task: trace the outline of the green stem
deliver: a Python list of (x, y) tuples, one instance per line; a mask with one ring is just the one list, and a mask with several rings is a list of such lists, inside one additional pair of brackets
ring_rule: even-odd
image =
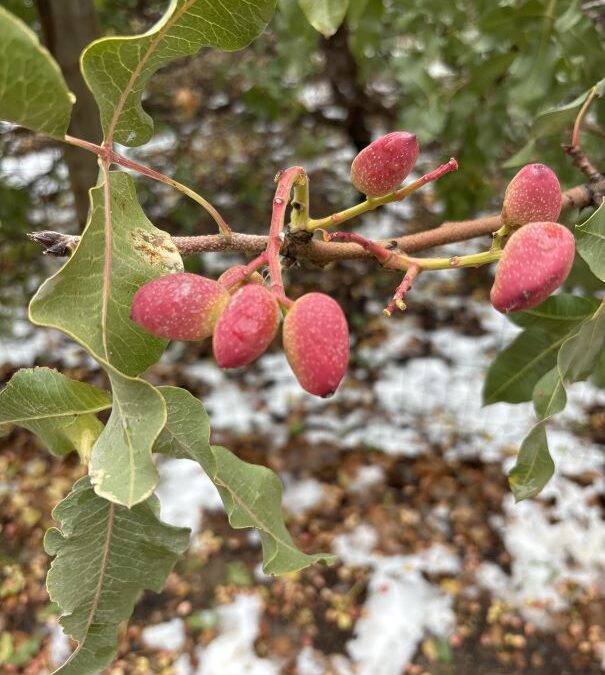
[(380, 197), (368, 198), (363, 202), (342, 211), (320, 219), (308, 219), (304, 225), (292, 223), (291, 230), (304, 229), (308, 231), (313, 231), (319, 228), (328, 228), (346, 221), (386, 204), (405, 199), (414, 192), (426, 184), (435, 180), (452, 171), (457, 170), (458, 165), (455, 159), (451, 158), (447, 163), (428, 173), (415, 181), (404, 187)]

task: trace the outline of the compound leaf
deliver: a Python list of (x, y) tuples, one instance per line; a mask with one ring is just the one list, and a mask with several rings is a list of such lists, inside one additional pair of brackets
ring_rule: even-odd
[(51, 600), (57, 603), (62, 611), (61, 623), (67, 633), (78, 642), (78, 647), (66, 663), (55, 672), (61, 675), (91, 675), (101, 672), (112, 660), (116, 652), (118, 625), (130, 617), (135, 602), (144, 588), (160, 592), (178, 556), (186, 550), (189, 540), (189, 530), (163, 524), (157, 517), (157, 500), (152, 498), (130, 509), (112, 503), (95, 494), (88, 478), (82, 478), (74, 486), (71, 492), (53, 511), (53, 516), (59, 523), (59, 528), (51, 528), (46, 534), (44, 542), (46, 552), (55, 557), (47, 577), (47, 586)]

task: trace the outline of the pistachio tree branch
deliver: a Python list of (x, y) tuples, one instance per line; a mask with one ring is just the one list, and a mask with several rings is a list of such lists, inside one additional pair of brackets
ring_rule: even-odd
[[(407, 253), (415, 253), (446, 244), (465, 241), (494, 233), (502, 226), (499, 214), (470, 220), (444, 223), (436, 228), (387, 240), (375, 242), (390, 249), (396, 248)], [(303, 259), (320, 265), (335, 261), (369, 258), (374, 258), (373, 254), (355, 243), (325, 242), (305, 232), (298, 236), (286, 236), (281, 247), (282, 254), (294, 259)], [(230, 238), (220, 235), (205, 235), (189, 237), (172, 237), (177, 249), (184, 256), (207, 252), (238, 252), (253, 256), (261, 254), (267, 248), (268, 236), (247, 234), (234, 232)], [(599, 205), (605, 186), (605, 179), (598, 182), (579, 185), (564, 192), (562, 196), (562, 210), (566, 211)], [(32, 233), (28, 236), (43, 246), (46, 254), (58, 256), (69, 255), (79, 241), (79, 237), (50, 231)]]

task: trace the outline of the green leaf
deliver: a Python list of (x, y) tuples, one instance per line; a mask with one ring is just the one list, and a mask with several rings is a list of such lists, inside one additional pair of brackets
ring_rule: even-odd
[(95, 41), (84, 50), (81, 61), (83, 75), (99, 106), (105, 138), (129, 146), (141, 145), (151, 138), (153, 131), (153, 121), (141, 106), (141, 96), (150, 77), (160, 68), (178, 58), (194, 54), (202, 47), (207, 46), (231, 51), (245, 47), (263, 31), (274, 11), (275, 0), (255, 0), (251, 2), (239, 0), (172, 0), (166, 14), (151, 30), (138, 36), (105, 38)]
[[(534, 139), (560, 133), (574, 121), (581, 107), (591, 90), (589, 89), (571, 102), (567, 104), (545, 111), (536, 118), (532, 126), (531, 134)], [(605, 79), (601, 79), (596, 85), (598, 95), (601, 96), (605, 93)]]
[(153, 498), (130, 509), (110, 503), (95, 494), (87, 477), (76, 482), (71, 492), (53, 511), (53, 516), (59, 523), (59, 529), (51, 528), (46, 534), (44, 542), (46, 552), (55, 557), (47, 577), (47, 586), (51, 600), (57, 603), (63, 612), (61, 623), (67, 633), (78, 642), (78, 647), (66, 663), (55, 672), (61, 675), (91, 675), (101, 672), (112, 660), (116, 652), (118, 625), (130, 617), (135, 602), (144, 588), (160, 592), (179, 555), (187, 549), (190, 531), (163, 524), (157, 517), (157, 500)]
[(539, 419), (544, 420), (562, 411), (565, 407), (567, 402), (567, 398), (565, 389), (557, 367), (554, 367), (543, 376), (537, 383), (533, 392), (533, 401), (535, 410)]
[(109, 369), (114, 401), (113, 412), (93, 448), (89, 468), (91, 480), (97, 494), (113, 502), (130, 507), (147, 498), (153, 491), (158, 481), (158, 475), (152, 456), (152, 448), (165, 423), (167, 414), (163, 398), (157, 389), (144, 380), (126, 377)]
[(299, 4), (306, 16), (310, 24), (319, 32), (327, 38), (335, 34), (345, 18), (350, 0), (299, 0)]
[(510, 313), (507, 317), (518, 326), (525, 328), (540, 329), (546, 331), (570, 330), (587, 318), (591, 316), (599, 305), (599, 301), (593, 298), (562, 293), (550, 297), (540, 305), (532, 309), (519, 312)]
[[(183, 269), (181, 258), (169, 235), (153, 226), (139, 206), (132, 178), (124, 172), (109, 172), (111, 245), (109, 261), (106, 260), (106, 230), (103, 186), (91, 189), (91, 216), (76, 250), (64, 266), (42, 285), (30, 303), (30, 318), (33, 323), (59, 329), (84, 346), (95, 359), (127, 375), (133, 376), (142, 372), (158, 360), (168, 342), (142, 330), (129, 318), (132, 299), (139, 286), (152, 279)], [(107, 315), (104, 321), (103, 301), (107, 300)]]
[(554, 463), (549, 452), (544, 422), (539, 422), (531, 431), (524, 440), (519, 451), (516, 464), (509, 474), (508, 478), (511, 489), (517, 502), (537, 495), (551, 478), (554, 472)]
[(564, 342), (558, 355), (558, 369), (559, 375), (563, 380), (573, 382), (586, 379), (591, 375), (601, 355), (605, 339), (605, 304), (601, 303), (593, 316), (582, 323), (577, 331)]
[(30, 129), (61, 138), (66, 134), (75, 97), (69, 91), (58, 66), (46, 49), (41, 46), (35, 33), (0, 5), (0, 119), (12, 122)]
[(244, 462), (224, 447), (209, 446), (209, 429), (207, 415), (200, 401), (185, 390), (173, 387), (159, 387), (160, 391), (164, 397), (168, 411), (168, 417), (166, 425), (155, 446), (155, 451), (181, 458), (189, 458), (199, 462), (217, 488), (225, 506), (230, 524), (236, 528), (254, 527), (259, 530), (263, 549), (263, 570), (269, 574), (282, 574), (298, 570), (318, 562), (333, 563), (336, 557), (325, 553), (307, 555), (296, 548), (285, 526), (281, 509), (282, 487), (280, 480), (269, 468)]
[(36, 434), (53, 454), (64, 455), (75, 449), (85, 458), (89, 455), (91, 448), (104, 427), (94, 414), (111, 407), (111, 399), (107, 393), (90, 385), (72, 380), (49, 368), (20, 369), (0, 393), (0, 424), (15, 424), (23, 427)]
[(489, 368), (484, 385), (483, 400), (486, 405), (500, 401), (512, 403), (517, 403), (530, 400), (536, 383), (550, 370), (555, 366), (558, 352), (567, 335), (555, 331), (551, 332), (533, 331), (528, 330), (522, 333), (503, 351), (498, 355)]
[(516, 168), (531, 162), (534, 158), (536, 154), (536, 143), (535, 139), (530, 139), (522, 148), (501, 165), (505, 169)]
[(154, 363), (162, 353), (166, 343), (139, 328), (129, 317), (132, 299), (138, 287), (151, 279), (182, 269), (182, 261), (169, 235), (155, 228), (146, 218), (137, 200), (132, 179), (123, 172), (110, 172), (108, 185), (109, 217), (106, 223), (103, 185), (91, 190), (91, 215), (78, 247), (61, 270), (42, 285), (30, 304), (30, 318), (34, 323), (58, 328), (84, 346), (106, 368), (113, 387), (113, 410), (106, 427), (100, 435), (92, 451), (90, 469), (93, 483), (98, 494), (118, 503), (131, 506), (149, 496), (157, 482), (157, 473), (152, 460), (151, 449), (165, 422), (166, 412), (163, 398), (150, 384), (134, 377)]
[(595, 276), (597, 276), (601, 281), (605, 281), (605, 200), (594, 213), (586, 221), (575, 228), (576, 244), (577, 251), (586, 262)]

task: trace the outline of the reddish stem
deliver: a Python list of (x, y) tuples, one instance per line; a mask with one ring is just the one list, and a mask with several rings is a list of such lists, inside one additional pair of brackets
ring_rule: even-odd
[(383, 311), (385, 315), (389, 317), (398, 309), (403, 312), (407, 307), (403, 301), (404, 296), (411, 290), (412, 284), (421, 271), (420, 265), (412, 264), (408, 269), (402, 281), (397, 288), (392, 300)]
[(268, 245), (266, 249), (272, 291), (277, 298), (285, 297), (280, 260), (280, 252), (282, 241), (282, 235), (285, 222), (285, 214), (292, 187), (298, 182), (302, 182), (307, 180), (305, 169), (299, 166), (294, 166), (283, 171), (276, 177), (278, 183), (273, 201), (273, 206)]
[(393, 201), (399, 200), (407, 196), (429, 182), (437, 180), (448, 173), (458, 169), (458, 164), (455, 158), (451, 158), (448, 162), (425, 174), (415, 181), (397, 190), (393, 193), (394, 197)]
[(324, 230), (323, 235), (324, 241), (335, 241), (355, 243), (358, 244), (373, 255), (378, 261), (384, 264), (391, 258), (392, 252), (382, 245), (376, 242), (370, 240), (356, 233), (350, 232), (339, 232), (329, 233)]

